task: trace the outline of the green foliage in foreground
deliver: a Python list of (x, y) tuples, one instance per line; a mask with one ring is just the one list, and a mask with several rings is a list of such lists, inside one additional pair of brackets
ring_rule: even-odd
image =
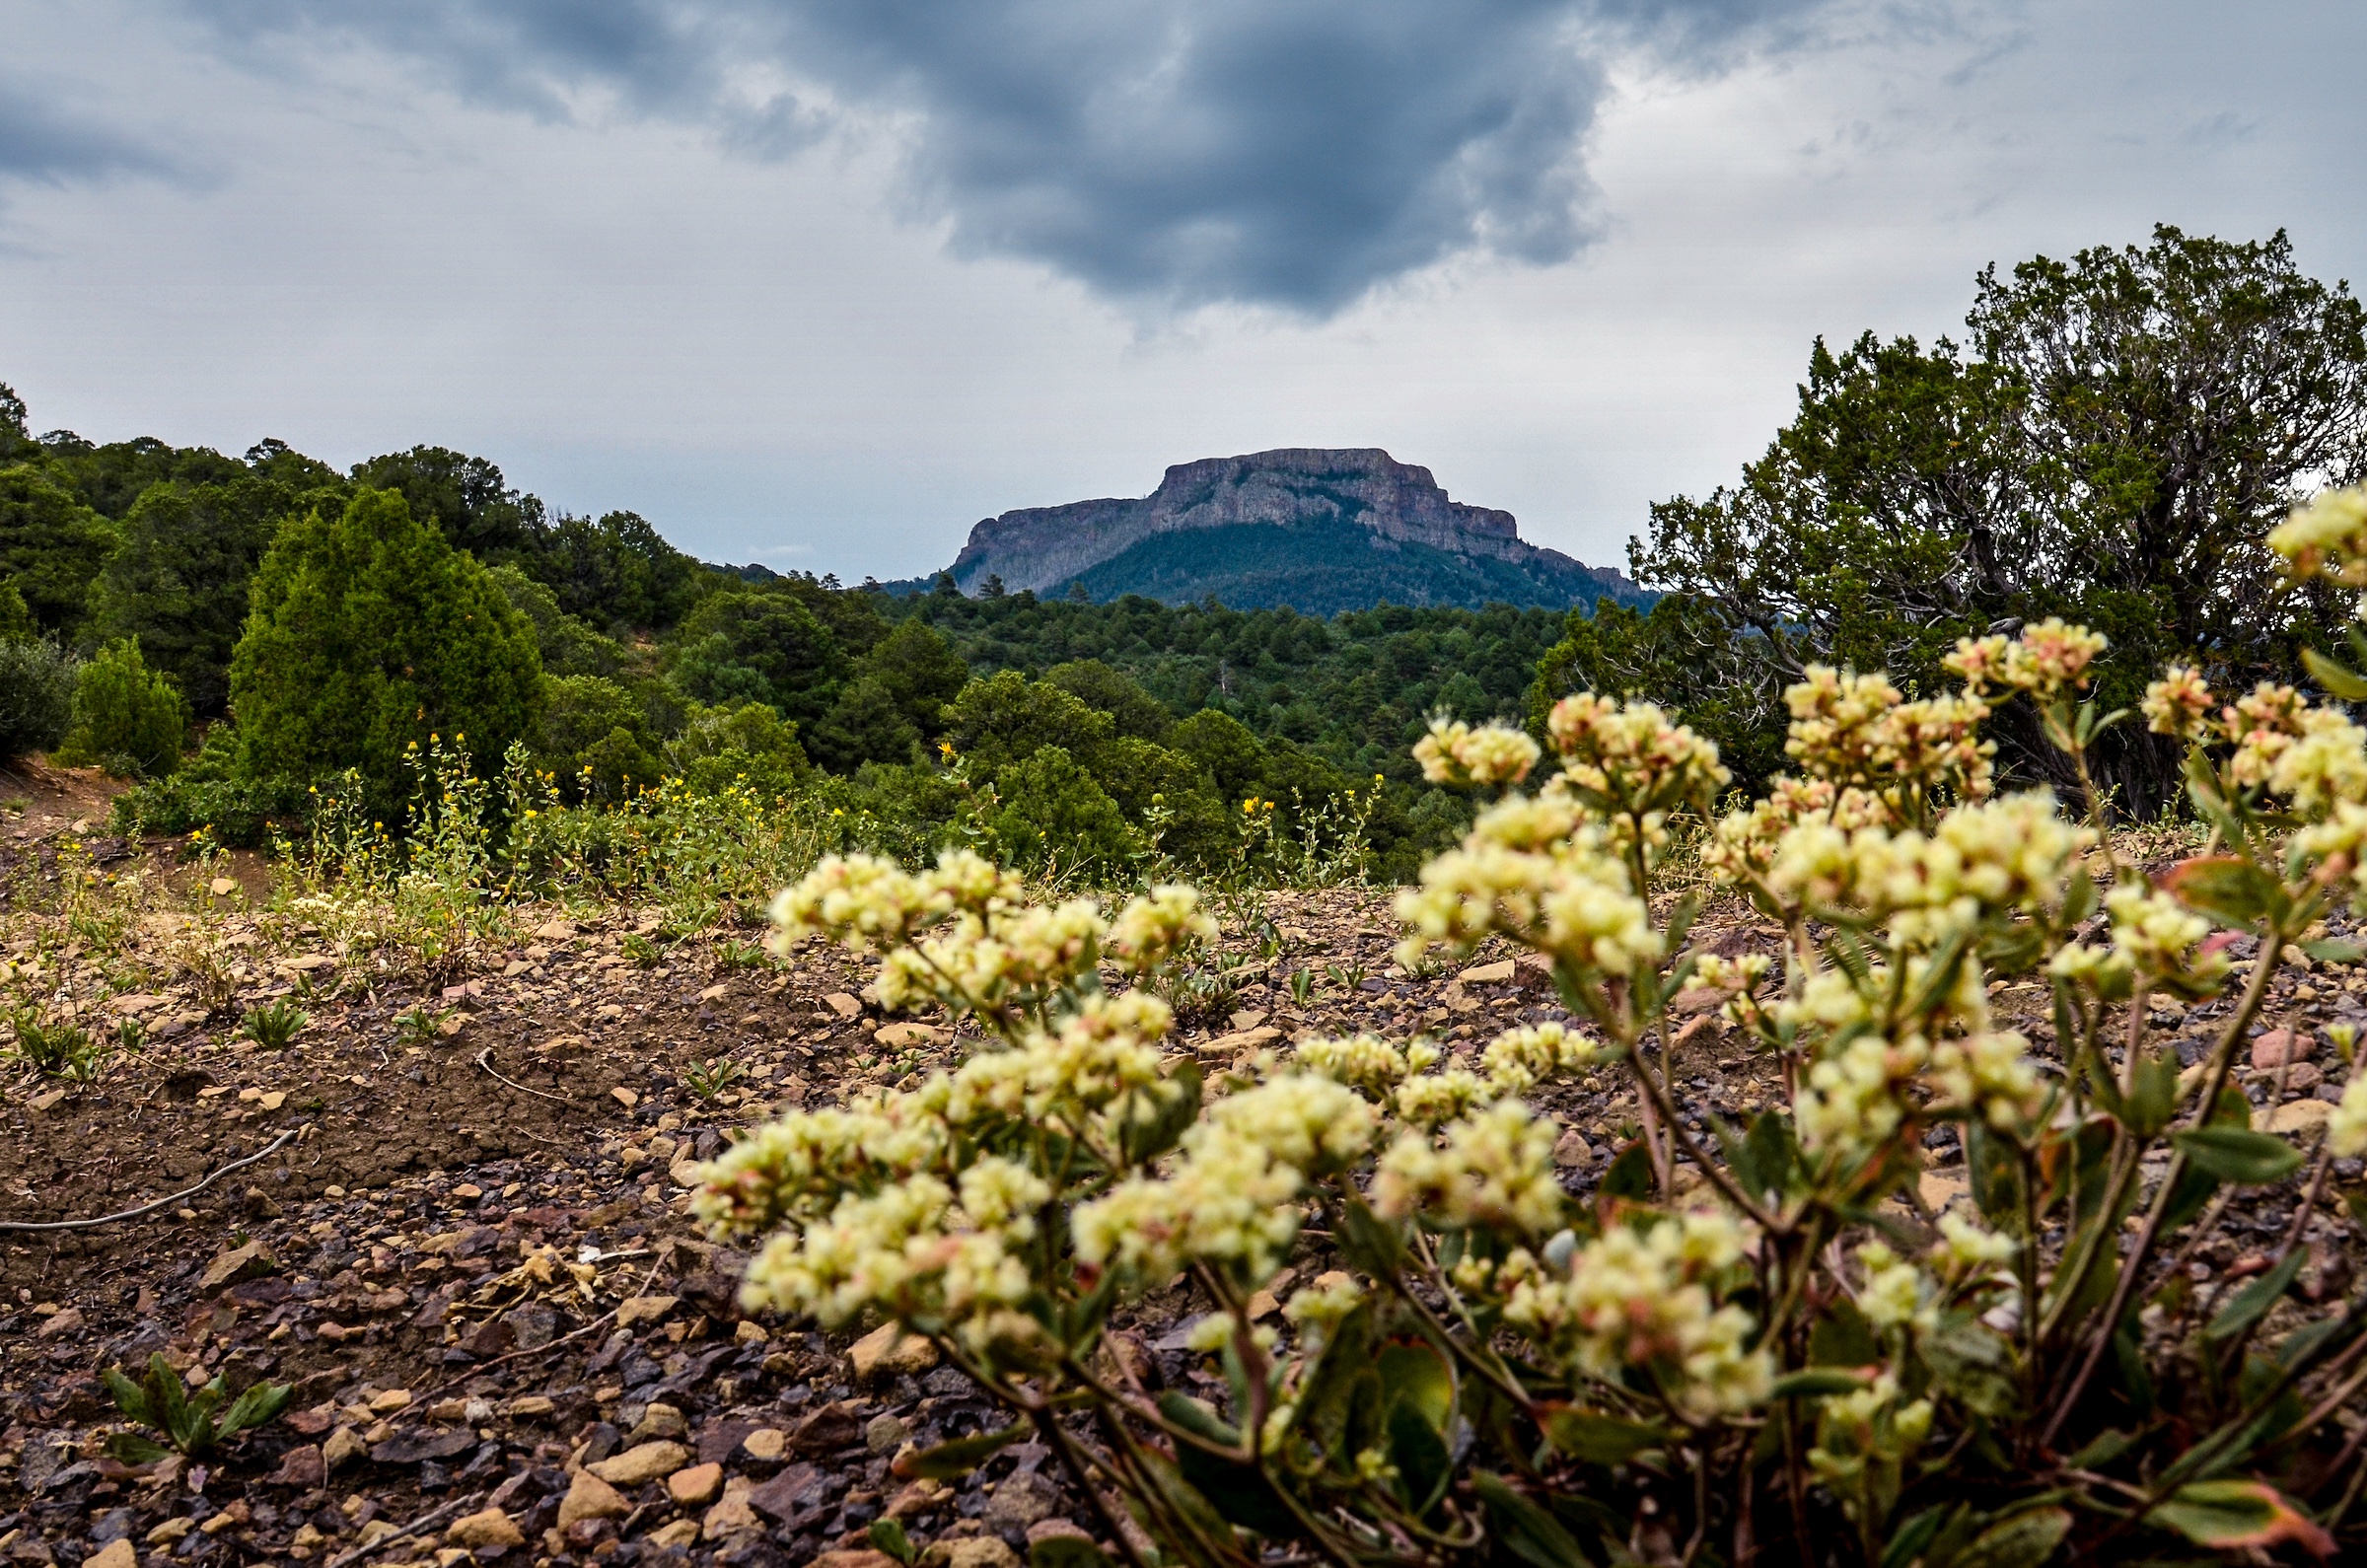
[(111, 1398), (125, 1418), (156, 1431), (165, 1444), (134, 1434), (117, 1434), (107, 1441), (108, 1456), (126, 1464), (147, 1464), (176, 1452), (191, 1460), (208, 1460), (225, 1439), (273, 1421), (287, 1406), (293, 1396), (293, 1386), (256, 1383), (232, 1399), (220, 1375), (192, 1393), (161, 1353), (152, 1353), (146, 1376), (136, 1384), (118, 1368), (108, 1368), (102, 1377)]

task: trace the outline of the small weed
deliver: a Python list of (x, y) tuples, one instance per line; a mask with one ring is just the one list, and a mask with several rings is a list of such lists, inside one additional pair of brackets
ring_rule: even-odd
[(1339, 963), (1327, 963), (1326, 973), (1334, 986), (1343, 991), (1355, 991), (1368, 976), (1368, 970), (1361, 962), (1351, 962), (1343, 965)]
[(737, 1063), (725, 1058), (718, 1058), (704, 1062), (694, 1062), (682, 1071), (682, 1084), (703, 1101), (711, 1101), (725, 1089), (745, 1076), (745, 1070)]
[(1213, 968), (1196, 966), (1183, 971), (1172, 971), (1154, 982), (1153, 988), (1171, 1008), (1178, 1024), (1187, 1028), (1209, 1023), (1230, 1014), (1238, 998), (1238, 987), (1228, 972)]
[(242, 1023), (241, 1033), (264, 1048), (283, 1051), (309, 1022), (309, 1014), (284, 997), (248, 1013)]
[(255, 1383), (217, 1415), (216, 1411), (228, 1392), (220, 1375), (192, 1394), (161, 1353), (152, 1353), (147, 1376), (137, 1385), (118, 1368), (108, 1368), (102, 1377), (112, 1399), (127, 1419), (157, 1431), (171, 1447), (135, 1433), (116, 1434), (108, 1441), (105, 1452), (120, 1462), (137, 1465), (152, 1462), (176, 1451), (192, 1460), (206, 1459), (224, 1438), (270, 1422), (284, 1410), (293, 1396), (293, 1386)]
[(431, 1009), (423, 1004), (396, 1016), (394, 1021), (399, 1042), (408, 1045), (423, 1045), (435, 1038), (449, 1011)]
[(741, 969), (761, 967), (767, 962), (767, 954), (760, 944), (728, 939), (717, 946), (715, 956), (718, 965), (725, 969)]
[(1313, 996), (1315, 983), (1313, 972), (1304, 966), (1291, 972), (1288, 982), (1290, 993), (1295, 1003), (1302, 1007), (1308, 1006)]
[(656, 944), (647, 937), (637, 933), (624, 936), (621, 945), (622, 954), (637, 966), (644, 969), (654, 968), (661, 962), (662, 955)]
[(106, 1060), (106, 1046), (94, 1041), (86, 1029), (69, 1023), (42, 1024), (36, 1009), (22, 1008), (12, 1015), (17, 1054), (40, 1073), (86, 1083), (96, 1080)]
[(125, 1055), (137, 1054), (144, 1041), (145, 1028), (139, 1019), (127, 1016), (118, 1023), (116, 1033), (116, 1048)]

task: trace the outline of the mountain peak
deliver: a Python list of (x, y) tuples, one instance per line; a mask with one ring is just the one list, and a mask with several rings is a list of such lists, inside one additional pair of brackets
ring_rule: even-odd
[[(1463, 603), (1483, 592), (1518, 603), (1585, 603), (1598, 593), (1625, 599), (1635, 590), (1621, 575), (1588, 568), (1564, 554), (1520, 540), (1512, 514), (1452, 500), (1427, 467), (1398, 462), (1383, 449), (1287, 449), (1176, 463), (1148, 496), (1016, 510), (977, 523), (951, 570), (959, 587), (973, 592), (994, 576), (1009, 590), (1051, 591), (1082, 579), (1098, 599), (1135, 591), (1174, 602), (1212, 593), (1237, 607), (1285, 603), (1315, 613), (1340, 607), (1369, 590), (1423, 603)], [(1239, 582), (1246, 550), (1259, 582)], [(1342, 569), (1366, 581), (1363, 589), (1335, 580)], [(1368, 551), (1395, 557), (1385, 562), (1356, 559)], [(1218, 531), (1186, 541), (1168, 536)]]

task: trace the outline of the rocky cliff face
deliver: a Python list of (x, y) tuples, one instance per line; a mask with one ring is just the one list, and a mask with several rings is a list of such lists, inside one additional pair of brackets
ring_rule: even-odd
[(1511, 514), (1452, 501), (1425, 467), (1399, 463), (1379, 449), (1284, 449), (1172, 465), (1158, 488), (1143, 500), (1106, 499), (1014, 511), (976, 524), (952, 569), (958, 585), (970, 592), (995, 575), (1010, 590), (1052, 590), (1159, 535), (1248, 525), (1354, 524), (1369, 531), (1376, 548), (1411, 545), (1523, 566), (1583, 569), (1567, 556), (1521, 541)]

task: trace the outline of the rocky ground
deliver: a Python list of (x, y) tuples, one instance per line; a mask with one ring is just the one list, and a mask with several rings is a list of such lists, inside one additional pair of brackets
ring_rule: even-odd
[[(965, 1045), (937, 1023), (886, 1018), (862, 999), (866, 966), (832, 951), (753, 962), (746, 930), (652, 947), (652, 912), (528, 913), (522, 939), (426, 987), (302, 938), (275, 942), (236, 888), (217, 898), (207, 931), (235, 957), (231, 996), (208, 1001), (173, 968), (178, 916), (151, 915), (102, 943), (65, 934), (20, 905), (7, 916), (9, 997), (60, 996), (97, 1034), (139, 1020), (138, 1043), (88, 1085), (9, 1069), (0, 1086), (0, 1221), (36, 1223), (108, 1214), (171, 1195), (232, 1161), (264, 1157), (146, 1216), (82, 1231), (0, 1231), (0, 1557), (19, 1564), (294, 1559), (324, 1565), (723, 1561), (891, 1568), (867, 1536), (875, 1519), (898, 1519), (926, 1560), (950, 1568), (1006, 1568), (1045, 1534), (1094, 1534), (1097, 1519), (1032, 1442), (950, 1484), (898, 1474), (908, 1451), (1004, 1423), (959, 1374), (890, 1334), (832, 1335), (737, 1309), (738, 1254), (711, 1245), (687, 1221), (686, 1167), (775, 1107), (824, 1104), (939, 1064)], [(1274, 894), (1231, 983), (1180, 1043), (1215, 1066), (1314, 1031), (1371, 1030), (1473, 1043), (1516, 1022), (1562, 1016), (1537, 972), (1501, 958), (1425, 978), (1395, 972), (1383, 894)], [(98, 1379), (104, 1367), (143, 1368), (154, 1352), (190, 1379), (292, 1384), (290, 1413), (202, 1460), (126, 1468), (102, 1451), (123, 1424)], [(2367, 1013), (2367, 977), (2319, 971), (2285, 982), (2244, 1073), (2266, 1124), (2307, 1134), (2339, 1094), (2322, 1026)], [(1704, 1014), (1680, 1048), (1688, 1118), (1737, 1117), (1778, 1097), (1771, 1065), (1745, 1057)], [(1543, 1097), (1569, 1129), (1557, 1153), (1572, 1190), (1588, 1191), (1634, 1124), (1634, 1097), (1609, 1074)], [(1182, 1288), (1145, 1304), (1127, 1325), (1169, 1385), (1215, 1385), (1177, 1329), (1198, 1307)], [(2293, 1190), (2268, 1190), (2193, 1265), (2221, 1277), (2250, 1271), (2292, 1219)], [(0, 870), (32, 893), (55, 846), (24, 820), (0, 830)], [(303, 1007), (310, 1021), (283, 1050), (237, 1036), (242, 1012), (276, 997)], [(2330, 1199), (2304, 1288), (2323, 1292), (2350, 1267)], [(1771, 950), (1774, 932), (1730, 909), (1698, 938), (1728, 953)], [(1953, 1149), (1939, 1139), (1922, 1195), (1935, 1208), (1963, 1193)], [(1998, 997), (2044, 1042), (2043, 991), (2020, 984)], [(2217, 1008), (2162, 1016), (2191, 1058)], [(1310, 1242), (1301, 1274), (1330, 1266)]]

